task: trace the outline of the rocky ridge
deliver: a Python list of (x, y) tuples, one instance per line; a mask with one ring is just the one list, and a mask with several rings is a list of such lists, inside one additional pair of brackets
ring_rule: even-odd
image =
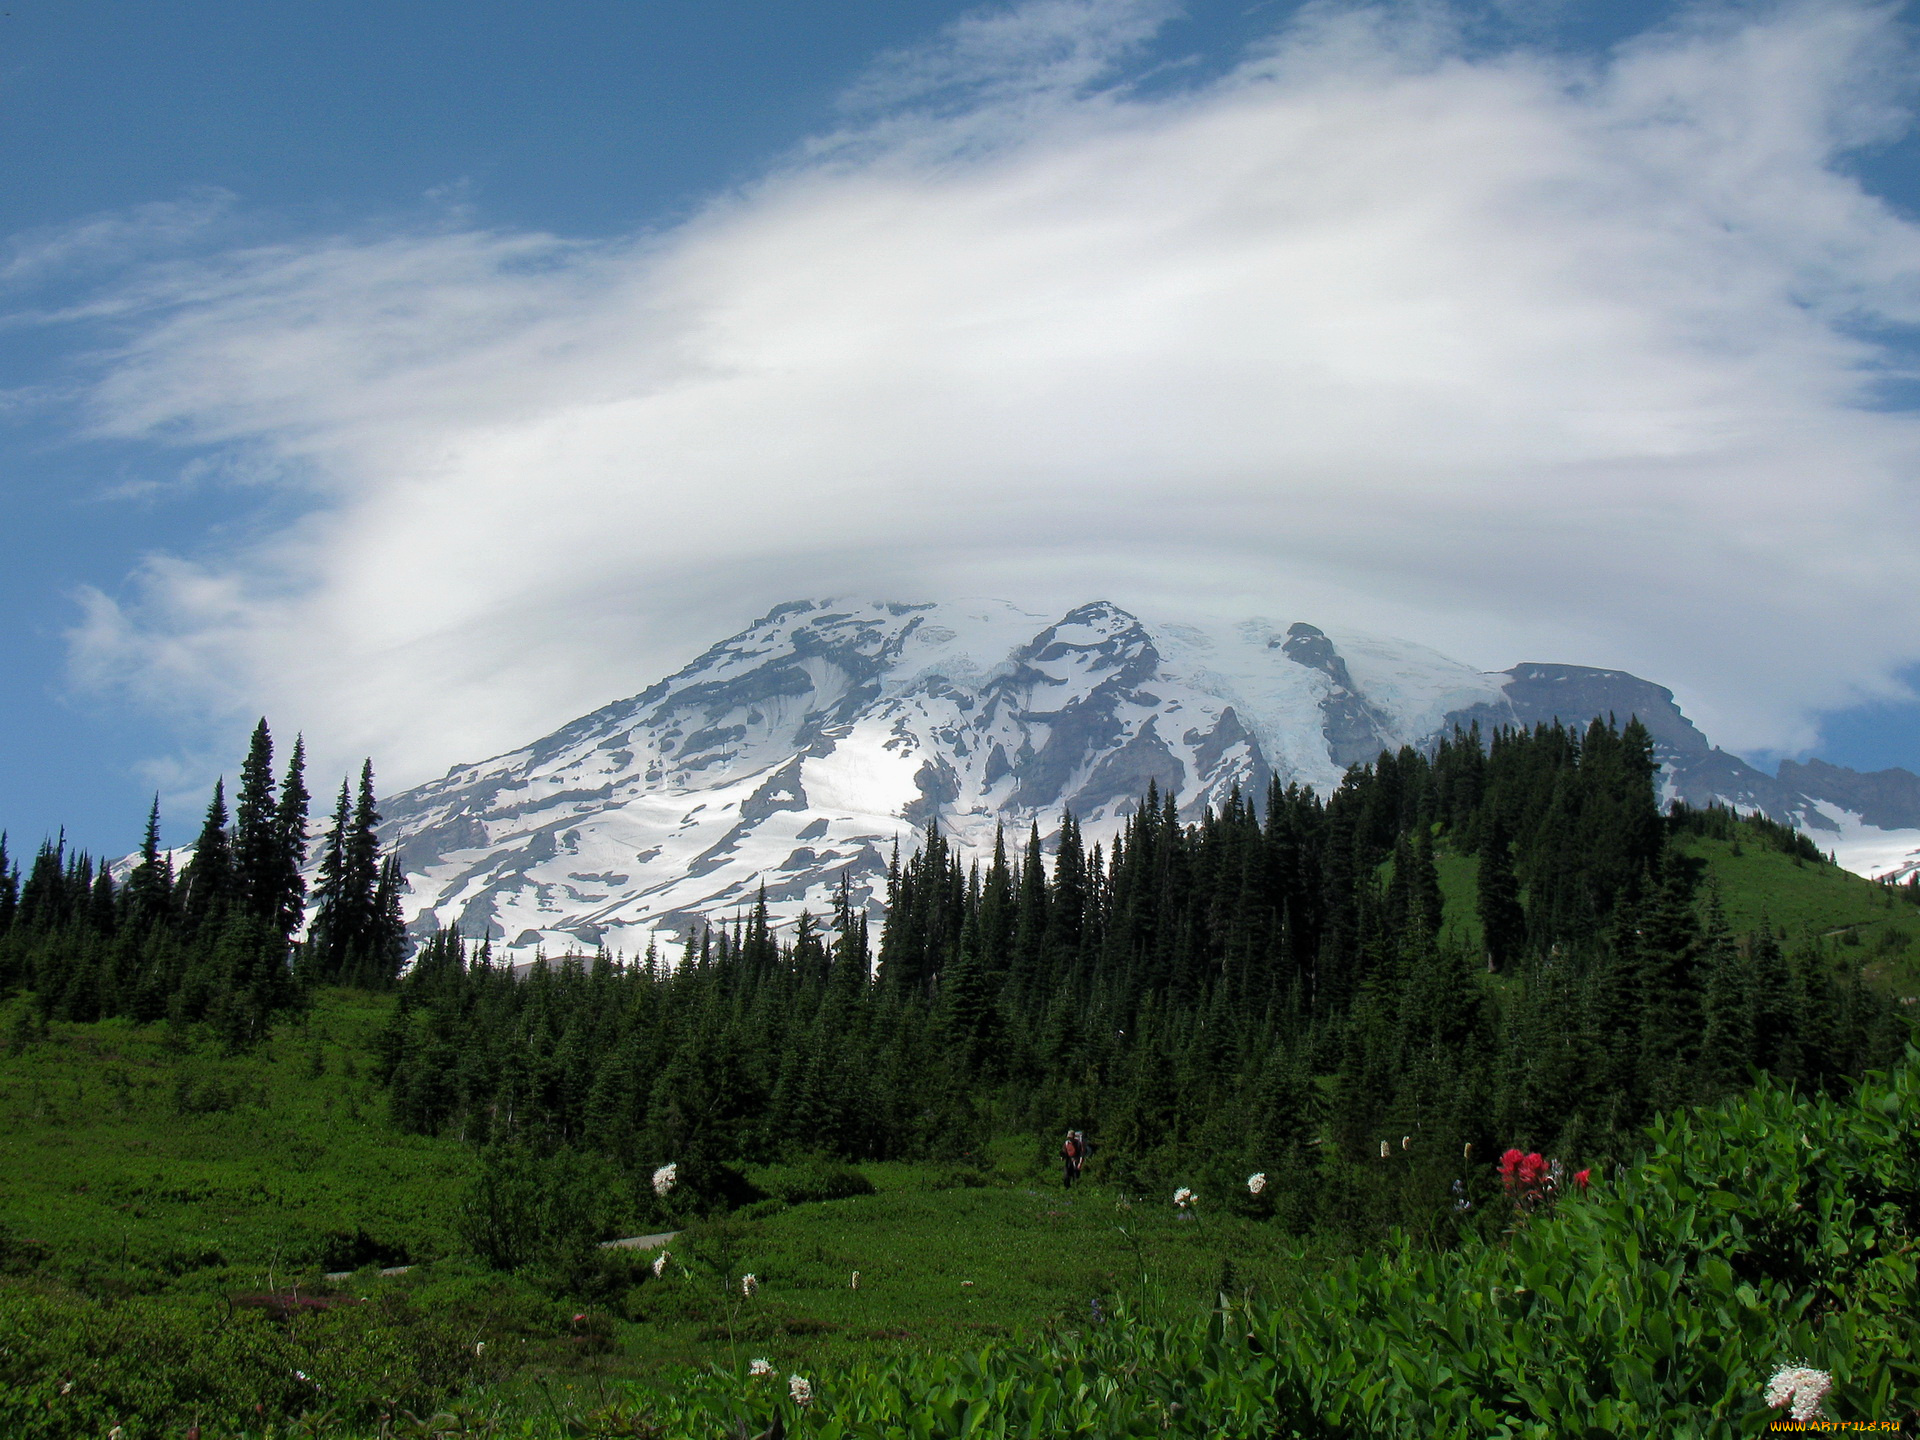
[(1920, 850), (1920, 779), (1900, 770), (1868, 775), (1812, 761), (1772, 777), (1710, 744), (1661, 687), (1622, 672), (1541, 663), (1485, 674), (1417, 645), (1292, 622), (1146, 619), (1100, 601), (1050, 620), (995, 600), (934, 604), (826, 600), (784, 604), (639, 695), (612, 703), (515, 752), (453, 770), (388, 802), (384, 830), (411, 882), (410, 923), (417, 934), (452, 925), (521, 954), (602, 945), (630, 952), (748, 906), (762, 887), (779, 919), (826, 911), (843, 882), (858, 904), (880, 903), (890, 856), (932, 820), (960, 847), (986, 854), (997, 825), (1022, 838), (1033, 823), (1048, 835), (1070, 809), (1093, 840), (1113, 834), (1151, 783), (1193, 817), (1238, 790), (1261, 796), (1272, 777), (1330, 790), (1348, 766), (1402, 745), (1426, 746), (1453, 728), (1638, 715), (1654, 734), (1668, 797), (1731, 803), (1802, 827), (1830, 846)]

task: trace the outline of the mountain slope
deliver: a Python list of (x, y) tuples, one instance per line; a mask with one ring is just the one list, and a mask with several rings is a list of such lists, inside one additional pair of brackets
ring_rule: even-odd
[(984, 855), (999, 824), (1020, 840), (1032, 824), (1049, 834), (1070, 809), (1093, 841), (1108, 837), (1151, 784), (1194, 817), (1239, 789), (1259, 796), (1272, 778), (1330, 791), (1348, 766), (1402, 745), (1423, 745), (1458, 724), (1504, 725), (1639, 714), (1654, 732), (1671, 793), (1697, 804), (1718, 797), (1834, 836), (1856, 817), (1712, 747), (1661, 688), (1621, 672), (1532, 664), (1489, 675), (1416, 645), (1292, 622), (1145, 619), (1100, 601), (1050, 621), (996, 600), (940, 604), (805, 600), (781, 606), (639, 695), (613, 703), (512, 754), (454, 770), (389, 802), (385, 831), (410, 879), (414, 930), (453, 926), (516, 950), (604, 945), (629, 951), (750, 905), (761, 886), (779, 918), (826, 911), (842, 883), (859, 905), (880, 901), (892, 850), (934, 819), (958, 845)]

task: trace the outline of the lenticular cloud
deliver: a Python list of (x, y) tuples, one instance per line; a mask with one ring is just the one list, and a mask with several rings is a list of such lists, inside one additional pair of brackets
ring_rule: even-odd
[(1038, 608), (1087, 598), (1337, 622), (1407, 636), (1491, 668), (1530, 658), (1622, 666), (1676, 685), (1710, 731), (1737, 746), (1801, 744), (1811, 711), (1879, 693), (1920, 648), (1916, 417), (1879, 406), (1874, 384), (1895, 359), (1880, 336), (1920, 320), (1920, 232), (1845, 173), (1845, 155), (1899, 124), (1879, 78), (1904, 41), (1886, 7), (1813, 3), (1649, 33), (1605, 61), (1465, 49), (1443, 24), (1383, 10), (1315, 12), (1220, 78), (1181, 90), (1133, 88), (1128, 60), (1162, 17), (1156, 6), (1050, 1), (961, 24), (922, 54), (889, 59), (846, 124), (680, 226), (610, 243), (478, 230), (308, 240), (157, 271), (114, 300), (129, 335), (92, 394), (98, 432), (213, 450), (310, 499), (300, 519), (223, 552), (156, 559), (120, 603), (95, 595), (74, 643), (82, 676), (195, 710), (270, 711), (404, 779), (506, 747), (651, 679), (772, 602), (804, 593), (997, 594)]

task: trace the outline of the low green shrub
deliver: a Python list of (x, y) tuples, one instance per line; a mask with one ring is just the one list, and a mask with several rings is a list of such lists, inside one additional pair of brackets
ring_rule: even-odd
[(872, 1182), (854, 1168), (825, 1161), (814, 1161), (794, 1166), (771, 1167), (759, 1176), (758, 1186), (788, 1205), (837, 1200), (876, 1193)]
[(331, 1308), (309, 1296), (275, 1295), (282, 1305), (172, 1304), (142, 1298), (109, 1303), (16, 1282), (0, 1286), (0, 1433), (25, 1440), (104, 1435), (117, 1425), (124, 1440), (179, 1435), (196, 1423), (207, 1437), (241, 1434), (307, 1414), (330, 1412), (342, 1422), (372, 1428), (404, 1408), (424, 1412), (490, 1375), (483, 1344), (466, 1333), (472, 1318), (449, 1306), (426, 1311), (401, 1293)]

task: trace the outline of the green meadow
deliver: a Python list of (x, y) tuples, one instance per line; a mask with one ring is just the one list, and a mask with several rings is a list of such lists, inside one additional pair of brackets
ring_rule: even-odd
[[(249, 1395), (271, 1413), (306, 1410), (341, 1435), (378, 1431), (380, 1414), (425, 1416), (461, 1397), (518, 1415), (587, 1410), (611, 1386), (764, 1357), (785, 1374), (968, 1352), (1015, 1336), (1080, 1332), (1127, 1303), (1185, 1315), (1220, 1293), (1283, 1288), (1302, 1263), (1279, 1228), (1236, 1216), (1213, 1195), (1183, 1213), (1165, 1196), (1128, 1196), (1092, 1177), (1066, 1191), (1048, 1141), (1002, 1139), (976, 1167), (879, 1163), (858, 1167), (873, 1193), (797, 1205), (762, 1199), (729, 1216), (690, 1220), (660, 1253), (610, 1250), (586, 1281), (491, 1272), (465, 1254), (461, 1212), (478, 1163), (462, 1141), (398, 1133), (367, 1053), (393, 997), (323, 990), (310, 1013), (253, 1053), (230, 1057), (202, 1039), (183, 1043), (163, 1025), (37, 1023), (22, 1002), (8, 1009), (0, 1068), (0, 1393), (12, 1386), (11, 1434), (163, 1434), (265, 1434), (248, 1426)], [(783, 1167), (748, 1167), (747, 1178), (776, 1195), (789, 1177)], [(126, 1416), (143, 1408), (182, 1422), (171, 1429)], [(159, 1374), (177, 1366), (198, 1372), (189, 1382)]]

